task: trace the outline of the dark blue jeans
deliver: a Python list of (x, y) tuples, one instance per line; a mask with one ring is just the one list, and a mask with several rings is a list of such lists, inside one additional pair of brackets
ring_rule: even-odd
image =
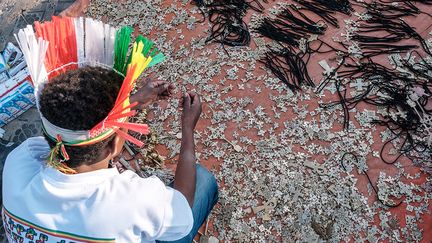
[[(218, 199), (218, 186), (214, 175), (210, 173), (207, 169), (199, 164), (196, 164), (196, 183), (194, 201), (192, 207), (192, 211), (194, 220), (194, 224), (192, 230), (188, 235), (183, 238), (176, 241), (170, 241), (168, 242), (181, 243), (188, 243), (192, 242), (199, 229), (206, 219), (210, 213), (213, 207), (216, 203)], [(166, 241), (156, 241), (159, 243), (162, 243)]]

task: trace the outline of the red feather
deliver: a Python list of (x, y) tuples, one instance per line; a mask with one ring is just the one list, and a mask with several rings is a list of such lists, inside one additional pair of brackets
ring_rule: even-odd
[[(63, 66), (70, 63), (75, 63), (78, 61), (77, 52), (77, 47), (74, 23), (73, 19), (67, 17), (61, 18), (53, 15), (52, 21), (42, 23), (36, 22), (35, 23), (36, 36), (41, 38), (49, 42), (47, 53), (44, 61), (47, 72), (50, 72)], [(49, 75), (49, 79), (68, 70), (76, 69), (78, 67), (76, 64), (72, 64), (53, 72)]]
[(120, 129), (116, 131), (118, 135), (133, 143), (139, 147), (141, 147), (145, 144), (143, 142), (135, 138), (127, 133), (122, 131), (122, 129), (121, 131)]
[(110, 121), (106, 121), (105, 124), (106, 127), (118, 127), (132, 130), (133, 131), (143, 134), (147, 134), (150, 132), (147, 124), (140, 124), (124, 122)]

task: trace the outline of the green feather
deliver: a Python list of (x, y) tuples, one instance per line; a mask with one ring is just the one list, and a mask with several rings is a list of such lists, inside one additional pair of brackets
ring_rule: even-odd
[(148, 54), (151, 49), (153, 46), (153, 42), (146, 38), (144, 38), (144, 46), (143, 53), (145, 57), (148, 57)]
[[(114, 46), (114, 69), (117, 71), (126, 75), (126, 68), (128, 64), (126, 61), (127, 55), (129, 50), (129, 46), (131, 37), (131, 34), (133, 31), (132, 27), (126, 26), (118, 30), (117, 29), (116, 36)], [(128, 61), (129, 63), (130, 61), (130, 57)]]
[[(114, 46), (114, 69), (126, 75), (127, 65), (131, 62), (132, 54), (131, 52), (128, 57), (129, 44), (131, 39), (131, 34), (134, 30), (130, 27), (126, 26), (117, 31)], [(144, 47), (142, 52), (145, 57), (151, 56), (153, 60), (149, 63), (148, 67), (153, 66), (165, 60), (165, 56), (156, 48), (153, 48), (155, 43), (141, 35), (138, 35), (135, 41), (135, 43), (143, 42)]]
[(151, 61), (148, 66), (149, 67), (153, 66), (159, 63), (164, 61), (166, 59), (164, 55), (161, 53), (156, 54), (155, 56), (153, 56)]

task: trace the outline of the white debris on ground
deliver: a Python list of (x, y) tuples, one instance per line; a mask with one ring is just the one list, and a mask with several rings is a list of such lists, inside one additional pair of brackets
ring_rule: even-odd
[[(200, 161), (211, 159), (220, 162), (220, 167), (214, 168), (221, 186), (219, 203), (211, 218), (213, 227), (209, 232), (220, 240), (231, 241), (293, 241), (312, 242), (324, 240), (335, 242), (353, 239), (357, 242), (378, 242), (386, 239), (398, 243), (403, 237), (410, 242), (422, 240), (422, 230), (416, 225), (428, 208), (431, 195), (426, 193), (418, 186), (408, 182), (409, 177), (419, 177), (404, 172), (404, 166), (397, 164), (399, 173), (389, 175), (382, 171), (376, 185), (380, 200), (395, 205), (400, 199), (407, 203), (400, 206), (412, 213), (404, 218), (398, 218), (379, 202), (370, 185), (368, 196), (358, 191), (358, 183), (368, 169), (366, 158), (379, 157), (379, 152), (371, 149), (375, 142), (372, 135), (381, 131), (368, 123), (376, 113), (366, 110), (357, 110), (351, 117), (363, 126), (357, 127), (352, 121), (349, 131), (342, 130), (343, 111), (339, 108), (323, 109), (316, 105), (322, 94), (316, 94), (309, 88), (295, 95), (270, 73), (264, 72), (257, 76), (257, 70), (261, 70), (263, 66), (257, 62), (265, 49), (265, 40), (255, 37), (256, 48), (227, 48), (227, 53), (219, 44), (205, 44), (207, 33), (196, 29), (208, 29), (207, 22), (199, 23), (202, 18), (197, 8), (190, 5), (189, 1), (169, 4), (160, 0), (144, 1), (130, 0), (120, 3), (116, 1), (94, 0), (88, 12), (88, 16), (98, 18), (116, 26), (129, 25), (136, 27), (139, 32), (150, 37), (168, 58), (164, 63), (151, 71), (151, 76), (169, 81), (178, 85), (177, 95), (183, 91), (181, 86), (193, 87), (201, 96), (205, 103), (202, 117), (208, 125), (196, 132)], [(171, 99), (165, 108), (154, 106), (150, 109), (155, 118), (149, 124), (161, 143), (167, 147), (169, 160), (177, 155), (180, 148), (178, 136), (180, 130), (178, 106), (178, 99)], [(358, 161), (349, 156), (343, 157), (347, 153), (356, 153)], [(400, 222), (406, 222), (406, 227), (401, 227)]]

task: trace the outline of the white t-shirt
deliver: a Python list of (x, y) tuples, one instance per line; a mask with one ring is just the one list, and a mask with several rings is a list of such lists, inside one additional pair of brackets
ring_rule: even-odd
[(157, 177), (141, 178), (134, 173), (129, 171), (119, 174), (116, 168), (105, 169), (73, 175), (67, 175), (44, 165), (49, 148), (43, 137), (37, 137), (28, 139), (8, 155), (3, 172), (3, 202), (2, 217), (9, 242), (34, 242), (38, 243), (51, 242), (57, 243), (84, 242), (152, 242), (156, 240), (177, 240), (188, 234), (192, 228), (193, 224), (192, 212), (186, 199), (179, 191), (166, 186)]

